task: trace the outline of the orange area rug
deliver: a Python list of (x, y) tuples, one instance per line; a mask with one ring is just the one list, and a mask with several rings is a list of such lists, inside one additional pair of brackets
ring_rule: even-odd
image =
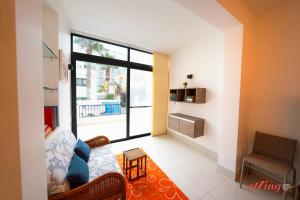
[[(188, 198), (166, 175), (152, 160), (148, 155), (147, 157), (147, 175), (138, 179), (129, 182), (125, 174), (123, 173), (126, 178), (127, 187), (126, 200), (163, 200), (167, 199), (172, 200), (187, 200)], [(123, 171), (123, 157), (120, 153), (117, 157), (118, 162), (122, 170)]]

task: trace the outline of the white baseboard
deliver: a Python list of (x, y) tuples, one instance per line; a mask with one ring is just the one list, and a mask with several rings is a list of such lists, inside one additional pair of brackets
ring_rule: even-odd
[(236, 180), (237, 179), (235, 173), (228, 169), (218, 164), (217, 167), (217, 171), (227, 177), (233, 180)]
[[(206, 148), (196, 142), (195, 142), (191, 140), (181, 133), (178, 132), (178, 131), (168, 128), (166, 133), (178, 140), (187, 144), (200, 151), (204, 153), (210, 157), (217, 161), (218, 159), (218, 155), (217, 153)], [(217, 171), (227, 177), (233, 180), (237, 180), (238, 178), (234, 172), (218, 164), (217, 167)]]
[(219, 159), (218, 158), (218, 154), (217, 153), (206, 148), (196, 142), (195, 142), (191, 140), (181, 133), (178, 132), (178, 131), (168, 128), (167, 131), (168, 134), (178, 140), (181, 141), (206, 154), (215, 160)]

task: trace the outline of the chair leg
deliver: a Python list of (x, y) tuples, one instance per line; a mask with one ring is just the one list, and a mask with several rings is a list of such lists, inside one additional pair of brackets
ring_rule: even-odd
[[(283, 191), (283, 200), (287, 200), (294, 196), (295, 194), (295, 189), (293, 184), (292, 187), (288, 182), (289, 182), (288, 179), (289, 175), (287, 175), (283, 181), (283, 184), (288, 185), (290, 185), (290, 186), (286, 186), (289, 188), (285, 188), (287, 189)], [(293, 175), (294, 177), (294, 172)]]
[[(292, 176), (293, 176), (292, 179), (292, 183), (293, 187), (295, 187), (293, 190), (292, 188), (291, 192), (292, 196), (296, 196), (297, 190), (297, 188), (295, 186), (296, 186), (296, 169), (294, 168), (292, 168), (293, 173)], [(298, 200), (296, 197), (295, 200)]]
[(299, 198), (299, 194), (300, 186), (298, 186), (297, 188), (296, 186), (295, 196), (295, 200), (298, 200)]
[(293, 185), (297, 184), (296, 183), (296, 170), (297, 169), (293, 168)]
[(242, 183), (243, 179), (244, 169), (245, 166), (244, 165), (245, 161), (243, 161), (241, 173), (240, 180), (240, 188), (242, 188)]
[(282, 198), (282, 200), (287, 200), (287, 199), (288, 192), (287, 191), (283, 191)]

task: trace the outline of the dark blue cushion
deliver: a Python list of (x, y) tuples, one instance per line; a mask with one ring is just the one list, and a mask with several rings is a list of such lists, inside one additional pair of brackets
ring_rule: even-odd
[(89, 146), (86, 143), (79, 139), (76, 145), (74, 150), (77, 155), (81, 157), (81, 158), (87, 162), (88, 162), (91, 150)]
[(71, 160), (68, 171), (67, 177), (66, 177), (69, 182), (72, 189), (82, 185), (88, 182), (89, 180), (89, 171), (87, 163), (81, 158), (75, 154), (74, 154)]

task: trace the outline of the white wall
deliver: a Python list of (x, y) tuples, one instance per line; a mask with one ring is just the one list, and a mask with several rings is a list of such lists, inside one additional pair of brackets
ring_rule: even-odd
[(47, 199), (45, 162), (44, 157), (44, 142), (43, 119), (43, 75), (42, 52), (42, 6), (40, 0), (30, 0), (26, 1), (22, 0), (15, 0), (16, 10), (16, 27), (17, 49), (17, 64), (18, 86), (19, 129), (20, 148), (21, 162), (22, 197), (23, 200)]
[[(58, 56), (58, 27), (59, 29), (58, 23), (59, 17), (58, 19), (58, 14), (52, 10), (46, 7), (43, 7), (42, 14), (43, 18), (42, 24), (43, 42), (53, 51), (56, 56)], [(58, 89), (59, 74), (59, 70), (58, 66), (59, 64), (59, 60), (55, 59), (43, 58), (44, 74), (44, 86), (49, 88)], [(47, 106), (57, 106), (58, 104), (58, 93), (59, 92), (55, 91), (44, 90), (44, 105)]]
[[(65, 17), (62, 11), (61, 3), (58, 1), (52, 1), (48, 0), (50, 1), (44, 2), (43, 13), (43, 38), (46, 43), (50, 46), (57, 56), (59, 55), (58, 50), (61, 49), (65, 56), (68, 63), (70, 63), (70, 31)], [(71, 109), (70, 78), (70, 71), (68, 77), (68, 81), (59, 81), (59, 59), (54, 60), (44, 59), (44, 82), (46, 86), (58, 88), (58, 92), (52, 92), (46, 91), (44, 92), (45, 98), (45, 105), (59, 105), (59, 126), (65, 129), (71, 129)]]
[[(59, 123), (61, 127), (67, 129), (71, 130), (71, 79), (71, 75), (69, 70), (68, 77), (68, 81), (59, 81)], [(66, 57), (66, 59), (70, 64), (70, 51), (71, 53), (70, 44), (71, 46), (70, 31), (65, 17), (60, 11), (59, 16), (59, 36), (58, 34), (59, 42), (59, 49), (61, 49)]]
[(171, 54), (170, 61), (170, 89), (175, 88), (183, 88), (182, 83), (187, 80), (186, 75), (191, 73), (195, 77), (190, 81), (188, 81), (188, 87), (203, 87), (207, 89), (206, 104), (193, 104), (178, 102), (169, 102), (169, 113), (173, 113), (177, 112), (198, 117), (205, 119), (205, 125), (204, 136), (195, 139), (183, 136), (183, 138), (192, 141), (218, 155), (218, 165), (230, 171), (232, 176), (235, 172), (236, 160), (238, 129), (239, 100), (240, 92), (241, 60), (242, 55), (243, 27), (239, 26), (226, 32), (216, 31), (211, 34), (210, 40), (204, 43), (195, 42)]
[(223, 72), (222, 88), (221, 115), (221, 120), (220, 127), (221, 133), (219, 136), (219, 151), (218, 164), (234, 173), (236, 169), (237, 142), (238, 136), (239, 106), (240, 92), (240, 84), (242, 57), (243, 30), (243, 29), (242, 25), (229, 31), (225, 32), (224, 65)]
[(193, 104), (178, 102), (169, 102), (169, 113), (173, 113), (177, 112), (205, 119), (205, 125), (204, 136), (195, 139), (189, 138), (191, 140), (196, 142), (214, 153), (218, 153), (218, 136), (221, 134), (219, 129), (220, 119), (220, 106), (222, 102), (221, 92), (222, 76), (224, 45), (224, 33), (216, 30), (212, 32), (210, 40), (205, 43), (201, 43), (197, 41), (171, 54), (170, 59), (170, 78), (169, 85), (170, 89), (175, 88), (183, 88), (183, 82), (187, 81), (186, 76), (188, 74), (193, 74), (194, 76), (192, 80), (188, 82), (188, 87), (202, 87), (207, 89), (206, 103), (202, 104)]

